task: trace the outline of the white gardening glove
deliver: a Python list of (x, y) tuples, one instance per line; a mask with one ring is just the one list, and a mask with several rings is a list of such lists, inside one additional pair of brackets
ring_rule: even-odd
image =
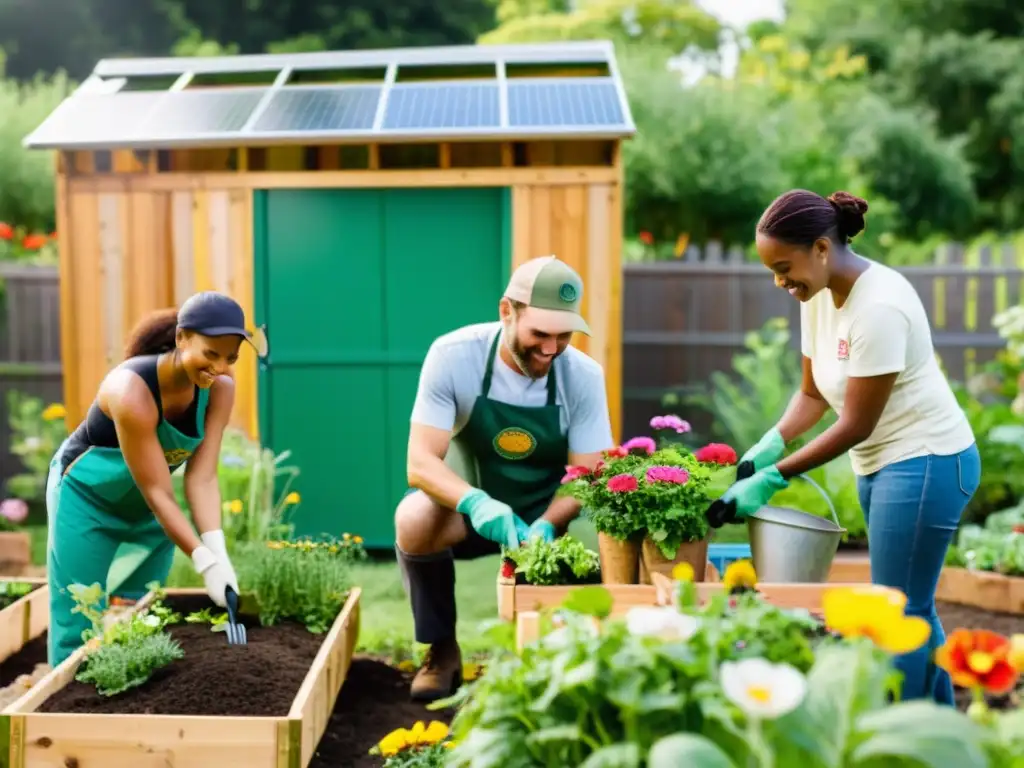
[(203, 544), (193, 550), (192, 559), (196, 571), (203, 576), (206, 591), (215, 604), (221, 607), (226, 607), (226, 590), (229, 585), (238, 593), (236, 577), (229, 561), (218, 557), (210, 546)]
[(227, 582), (234, 590), (239, 595), (239, 591), (236, 574), (226, 548), (225, 536), (222, 530), (218, 529), (201, 534), (201, 542), (212, 551), (219, 564), (223, 565), (231, 575)]

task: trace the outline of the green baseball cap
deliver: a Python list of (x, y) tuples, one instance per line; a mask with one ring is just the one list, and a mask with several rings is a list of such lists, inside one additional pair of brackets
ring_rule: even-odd
[(580, 313), (583, 294), (583, 282), (578, 273), (553, 255), (531, 259), (515, 270), (504, 293), (505, 297), (529, 306), (533, 311), (531, 315), (539, 328), (548, 333), (555, 334), (570, 332), (580, 332), (591, 336), (590, 328)]

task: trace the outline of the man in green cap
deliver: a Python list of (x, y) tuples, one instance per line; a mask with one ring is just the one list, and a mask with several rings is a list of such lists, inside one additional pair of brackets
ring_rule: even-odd
[[(407, 470), (411, 490), (396, 509), (396, 549), (413, 612), (417, 642), (430, 645), (424, 664), (412, 683), (412, 699), (430, 701), (449, 695), (461, 682), (462, 659), (456, 637), (455, 558), (470, 559), (499, 552), (502, 545), (513, 549), (534, 536), (549, 540), (563, 533), (581, 509), (572, 498), (554, 498), (568, 465), (595, 466), (603, 451), (613, 446), (603, 368), (569, 343), (574, 332), (590, 333), (580, 311), (584, 288), (579, 274), (555, 256), (535, 258), (516, 269), (499, 304), (500, 321), (466, 326), (435, 339), (425, 358), (411, 418)], [(494, 589), (493, 581), (480, 588)]]

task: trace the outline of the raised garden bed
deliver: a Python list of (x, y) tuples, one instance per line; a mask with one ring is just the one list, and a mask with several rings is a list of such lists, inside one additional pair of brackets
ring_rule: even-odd
[(0, 579), (0, 710), (20, 697), (49, 671), (47, 665), (47, 633), (49, 617), (49, 590), (44, 580), (34, 578), (30, 579)]
[[(253, 768), (306, 767), (310, 762), (346, 676), (359, 630), (359, 589), (355, 588), (326, 635), (315, 635), (293, 622), (263, 627), (255, 617), (244, 616), (249, 638), (247, 646), (230, 646), (224, 633), (212, 632), (209, 624), (171, 624), (166, 631), (181, 644), (185, 656), (160, 669), (142, 685), (111, 697), (100, 696), (95, 687), (74, 680), (87, 652), (83, 647), (5, 711), (10, 720), (10, 768), (53, 768), (69, 766), (205, 768), (217, 764)], [(203, 590), (169, 590), (163, 604), (183, 614), (211, 607)], [(149, 606), (155, 598), (151, 592), (128, 612), (138, 612)]]
[(946, 566), (941, 573), (936, 593), (936, 599), (945, 602), (973, 607), (1005, 614), (1024, 615), (1024, 578), (1003, 575), (999, 573)]

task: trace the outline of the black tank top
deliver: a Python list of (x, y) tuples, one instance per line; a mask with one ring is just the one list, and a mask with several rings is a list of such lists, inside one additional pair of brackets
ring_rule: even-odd
[[(93, 401), (85, 418), (70, 436), (61, 458), (62, 474), (73, 461), (91, 447), (120, 448), (114, 421), (102, 411), (97, 401)], [(145, 355), (127, 359), (119, 366), (132, 371), (143, 379), (154, 398), (160, 416), (164, 419), (158, 377), (157, 366), (159, 355)], [(165, 421), (185, 435), (197, 437), (199, 433), (197, 413), (199, 398), (199, 388), (195, 387), (190, 405), (181, 415)]]

